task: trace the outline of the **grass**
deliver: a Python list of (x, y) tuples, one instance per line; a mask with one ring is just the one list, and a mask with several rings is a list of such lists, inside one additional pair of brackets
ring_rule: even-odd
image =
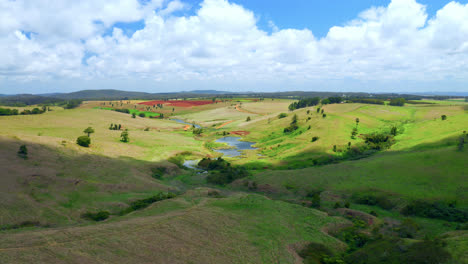
[[(60, 261), (68, 262), (72, 260), (81, 259), (89, 263), (95, 260), (138, 262), (144, 259), (159, 260), (172, 263), (243, 263), (247, 262), (266, 263), (290, 263), (295, 260), (289, 249), (292, 244), (304, 241), (313, 241), (340, 248), (341, 242), (319, 231), (327, 224), (343, 222), (320, 212), (295, 205), (277, 201), (272, 201), (257, 195), (237, 195), (229, 198), (215, 199), (199, 197), (185, 197), (161, 202), (158, 208), (150, 208), (126, 217), (124, 221), (108, 221), (87, 226), (65, 228), (60, 233), (53, 229), (46, 231), (34, 231), (26, 233), (11, 232), (2, 234), (0, 245), (0, 256), (3, 261), (29, 262), (34, 261), (53, 263)], [(150, 216), (143, 215), (145, 210), (153, 210)], [(46, 253), (53, 249), (54, 254)], [(265, 213), (270, 217), (263, 217)]]
[[(376, 211), (380, 222), (388, 219), (397, 221), (405, 218), (397, 212), (410, 201), (422, 199), (453, 202), (460, 208), (468, 206), (466, 162), (468, 150), (456, 151), (457, 138), (467, 129), (468, 115), (463, 101), (438, 101), (434, 104), (397, 107), (387, 105), (335, 104), (323, 106), (326, 118), (316, 112), (317, 106), (288, 112), (287, 108), (291, 100), (258, 101), (241, 99), (243, 112), (236, 110), (236, 100), (190, 108), (168, 108), (156, 109), (168, 117), (193, 121), (205, 127), (202, 135), (195, 137), (191, 131), (184, 131), (185, 125), (163, 119), (140, 118), (110, 110), (112, 102), (85, 102), (79, 109), (67, 110), (57, 108), (41, 115), (0, 117), (0, 167), (2, 174), (0, 182), (0, 259), (5, 262), (45, 262), (49, 263), (79, 261), (88, 263), (99, 262), (119, 262), (214, 263), (294, 263), (300, 261), (294, 252), (308, 242), (322, 243), (337, 253), (347, 249), (343, 243), (323, 232), (330, 225), (344, 224), (346, 220), (306, 207), (272, 198), (299, 202), (311, 190), (322, 190), (322, 208), (332, 215), (335, 202), (351, 201), (351, 209), (365, 212)], [(242, 158), (228, 158), (233, 165), (244, 165), (252, 175), (224, 187), (206, 186), (206, 174), (186, 170), (181, 165), (184, 159), (200, 159), (207, 156), (216, 156), (212, 149), (226, 146), (213, 142), (224, 133), (238, 130), (250, 132), (243, 140), (256, 142), (257, 150), (248, 150)], [(312, 161), (319, 158), (340, 157), (349, 141), (353, 146), (363, 143), (362, 137), (351, 138), (351, 130), (357, 126), (359, 134), (390, 131), (393, 126), (399, 128), (396, 143), (389, 149), (358, 160), (350, 160), (315, 167)], [(422, 227), (417, 239), (443, 237), (449, 252), (460, 259), (466, 256), (466, 231), (455, 231), (456, 224), (441, 220), (417, 217), (410, 217)], [(353, 194), (367, 192), (388, 195), (396, 204), (390, 209), (353, 203)], [(181, 193), (176, 198), (153, 203), (142, 209), (120, 216), (117, 214), (139, 200), (149, 198), (156, 193), (169, 191)], [(90, 148), (76, 146), (76, 140), (89, 125), (95, 129)], [(82, 213), (108, 211), (111, 217), (98, 223), (81, 218)], [(120, 125), (130, 133), (130, 143), (119, 142), (121, 131), (109, 130), (110, 123)], [(286, 134), (282, 130), (289, 125), (294, 114), (298, 116), (299, 130)], [(146, 111), (134, 100), (116, 106), (139, 111)], [(28, 147), (28, 160), (17, 156), (18, 147), (24, 144)], [(207, 194), (214, 189), (224, 198), (213, 198)], [(218, 131), (212, 127), (229, 121), (233, 121)], [(289, 113), (286, 118), (278, 119), (278, 113)], [(249, 190), (250, 183), (255, 182), (255, 188)], [(439, 119), (444, 113), (448, 120)], [(332, 151), (335, 144), (339, 152)], [(320, 138), (312, 143), (313, 136)]]

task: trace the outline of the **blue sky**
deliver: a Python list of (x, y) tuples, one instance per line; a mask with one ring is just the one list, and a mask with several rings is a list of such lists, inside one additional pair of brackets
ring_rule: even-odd
[(17, 1), (0, 0), (2, 23), (0, 27), (0, 94), (65, 92), (84, 89), (117, 89), (159, 92), (200, 89), (211, 89), (235, 91), (273, 91), (306, 90), (397, 92), (450, 91), (468, 91), (468, 1), (414, 0), (303, 0), (276, 1), (264, 0), (124, 0), (113, 2), (63, 0), (55, 5), (49, 5), (44, 1), (31, 0)]

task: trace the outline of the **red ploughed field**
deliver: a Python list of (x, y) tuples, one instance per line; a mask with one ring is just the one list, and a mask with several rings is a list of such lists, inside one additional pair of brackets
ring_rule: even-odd
[(144, 105), (152, 106), (154, 105), (161, 104), (170, 106), (181, 107), (189, 107), (205, 105), (214, 103), (213, 102), (212, 100), (171, 100), (167, 101), (159, 100), (154, 100), (156, 101), (151, 101), (139, 103), (139, 104)]

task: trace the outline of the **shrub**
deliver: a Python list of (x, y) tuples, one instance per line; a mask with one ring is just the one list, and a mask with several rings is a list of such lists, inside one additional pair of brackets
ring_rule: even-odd
[(281, 119), (287, 117), (287, 114), (285, 113), (281, 113), (278, 115), (278, 119)]
[(96, 213), (94, 213), (88, 212), (83, 214), (82, 217), (89, 220), (98, 221), (102, 221), (107, 219), (110, 215), (111, 214), (107, 211), (100, 211)]
[(314, 142), (318, 140), (320, 138), (318, 136), (314, 136), (311, 141), (312, 142)]
[(86, 136), (81, 136), (77, 138), (77, 144), (83, 147), (89, 147), (90, 143), (91, 145), (91, 141), (90, 137)]
[(139, 113), (138, 116), (143, 118), (147, 116), (146, 115), (145, 113)]
[(201, 128), (193, 128), (192, 133), (195, 135), (199, 135), (203, 133), (203, 129)]

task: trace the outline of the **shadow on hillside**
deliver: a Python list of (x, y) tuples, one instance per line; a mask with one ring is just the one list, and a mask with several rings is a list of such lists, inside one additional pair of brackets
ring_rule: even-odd
[[(159, 178), (163, 176), (177, 175), (183, 172), (179, 167), (167, 161), (151, 162), (134, 159), (129, 157), (113, 158), (100, 155), (84, 154), (63, 146), (54, 147), (0, 136), (0, 226), (29, 222), (41, 223), (41, 225), (60, 225), (80, 221), (80, 215), (85, 211), (105, 208), (111, 211), (115, 211), (127, 206), (128, 201), (140, 198), (145, 198), (160, 191), (166, 191), (179, 192), (180, 188), (164, 184)], [(28, 152), (26, 160), (17, 154), (21, 145), (26, 145)]]
[[(263, 169), (288, 170), (300, 169), (317, 166), (322, 166), (332, 164), (336, 164), (342, 162), (370, 158), (376, 155), (399, 155), (402, 153), (417, 151), (433, 150), (434, 149), (452, 147), (454, 151), (457, 151), (457, 146), (459, 142), (459, 138), (463, 135), (461, 131), (459, 136), (448, 137), (435, 142), (419, 144), (400, 151), (391, 151), (391, 147), (387, 150), (369, 150), (362, 153), (348, 153), (348, 147), (344, 144), (341, 145), (337, 144), (337, 152), (332, 154), (319, 151), (303, 151), (291, 156), (282, 159), (279, 166), (263, 160), (258, 160), (249, 162), (243, 165), (250, 169), (257, 170)], [(465, 148), (468, 148), (468, 136), (465, 136)]]

